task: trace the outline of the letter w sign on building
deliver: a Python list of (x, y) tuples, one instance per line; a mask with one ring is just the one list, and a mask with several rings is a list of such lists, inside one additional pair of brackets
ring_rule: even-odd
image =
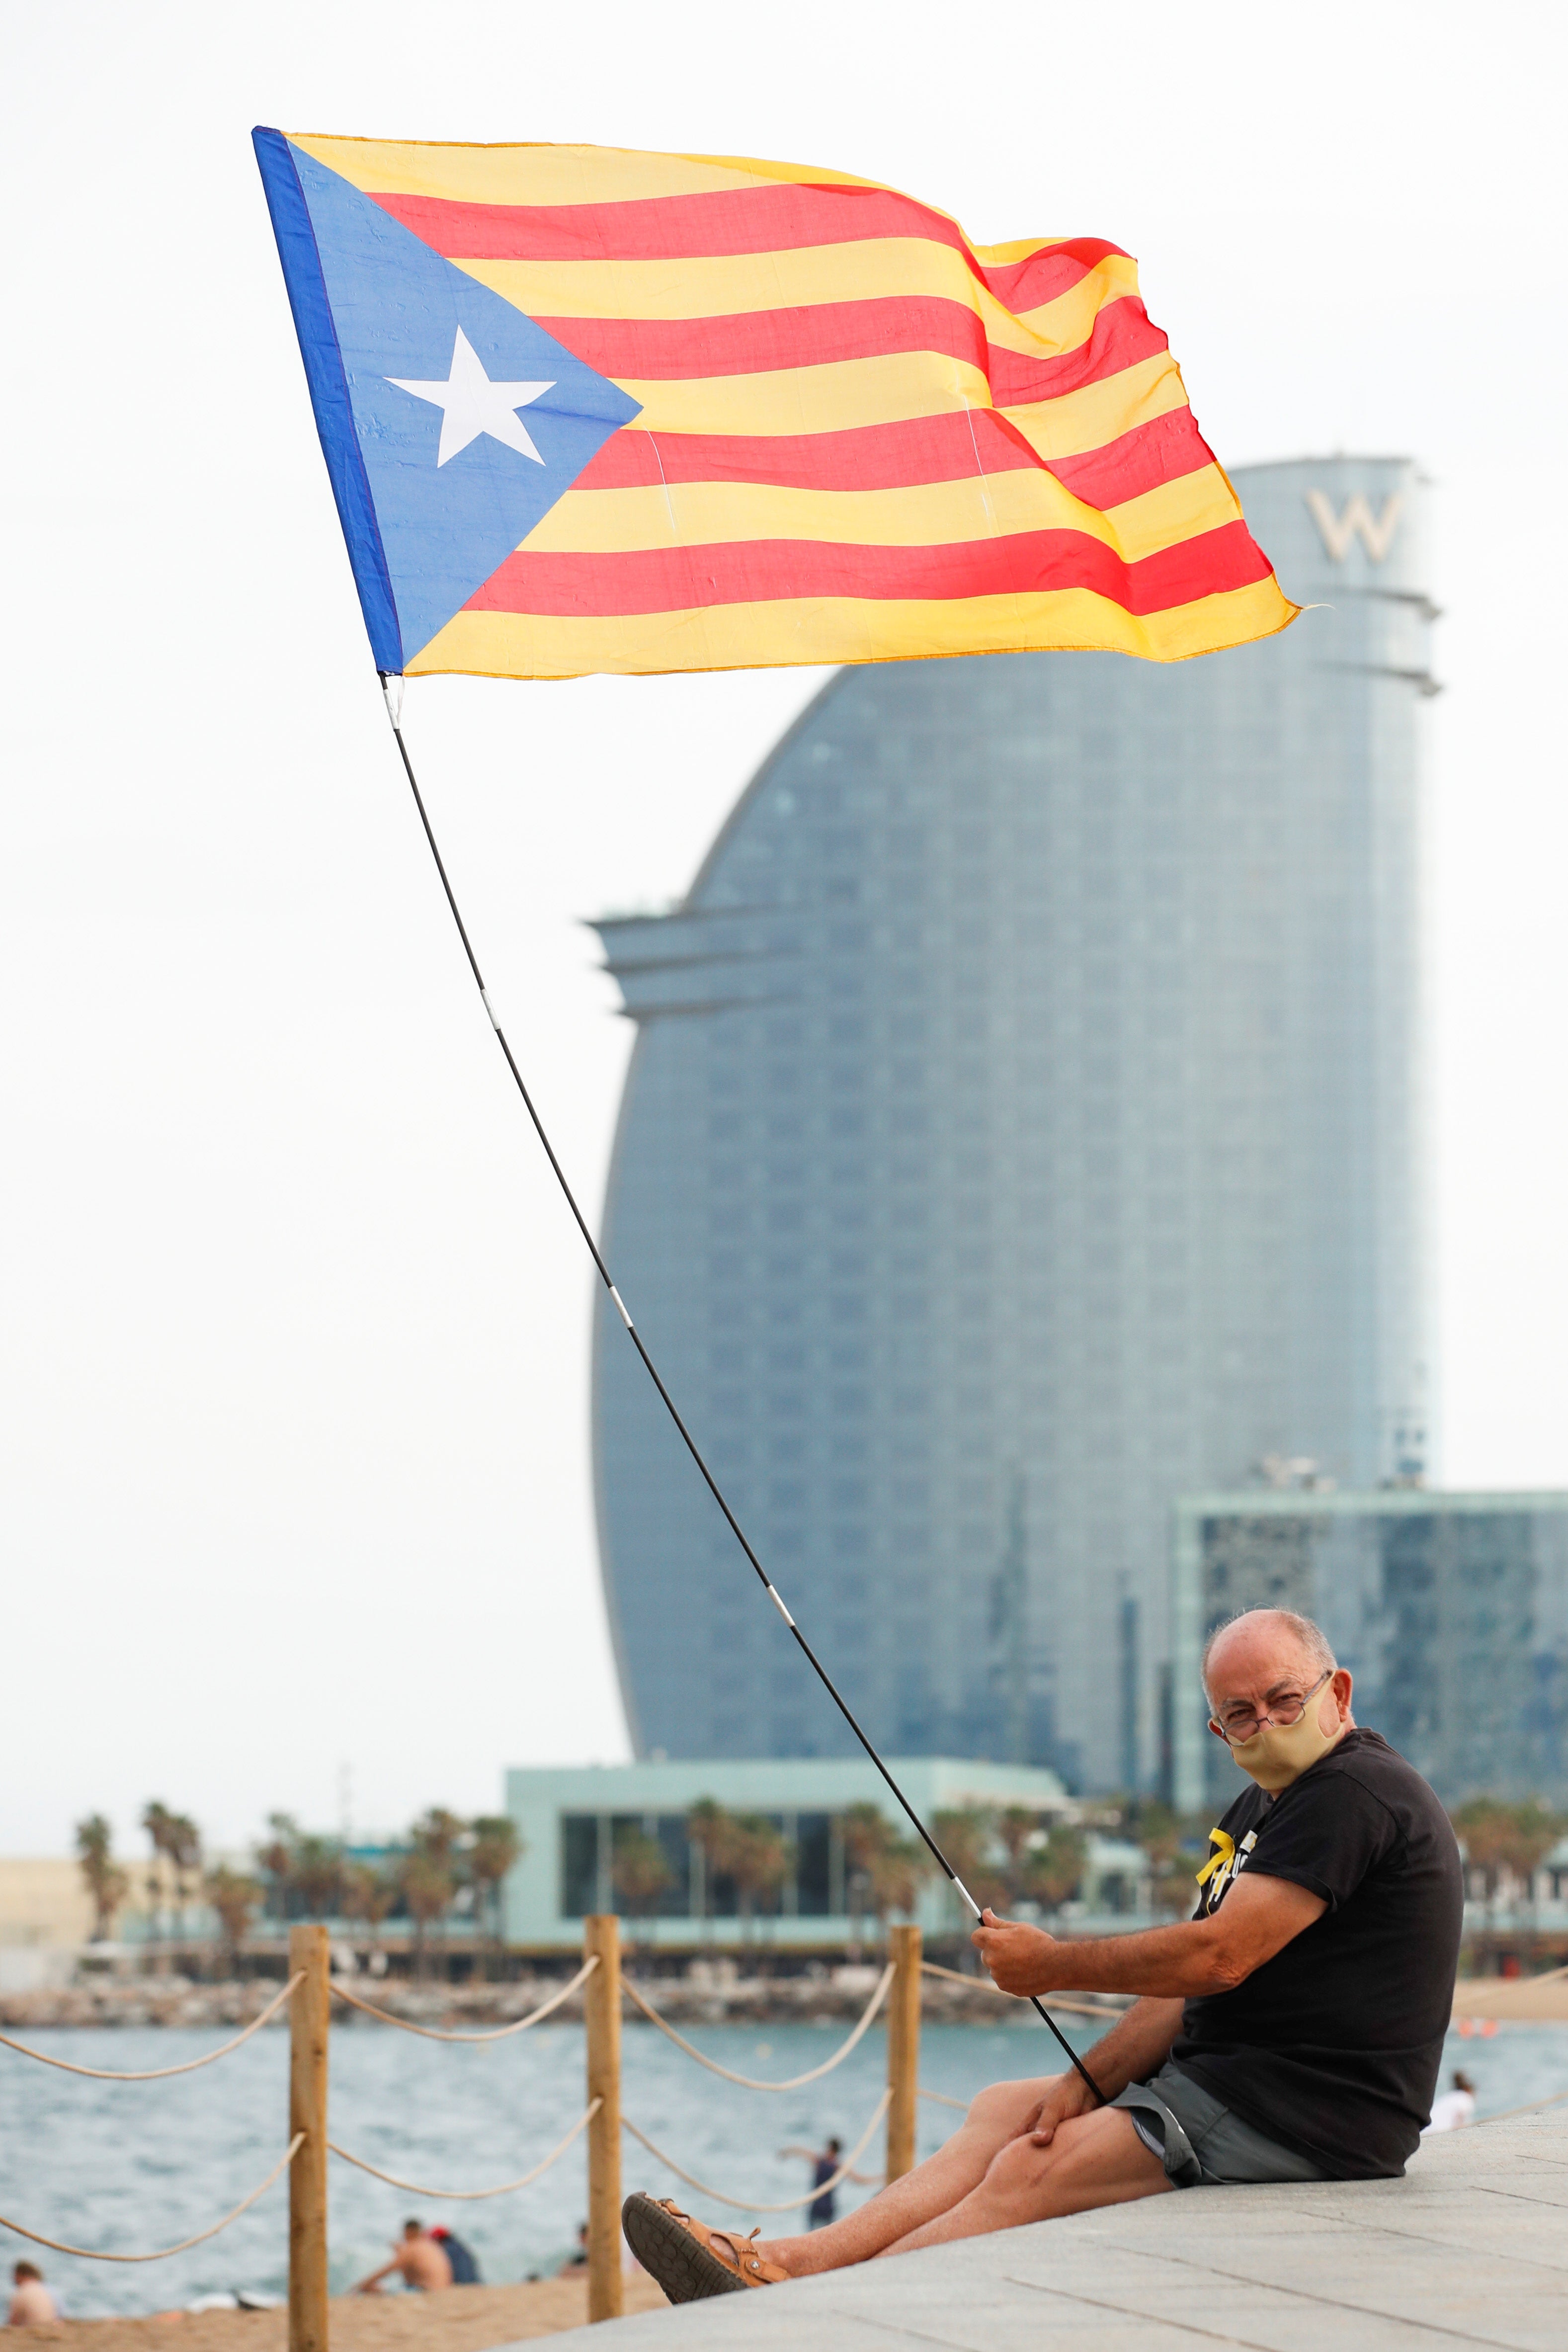
[(1363, 493), (1355, 491), (1337, 517), (1325, 494), (1315, 488), (1306, 493), (1306, 501), (1330, 556), (1336, 562), (1343, 562), (1349, 553), (1353, 539), (1359, 534), (1369, 559), (1378, 564), (1386, 559), (1400, 515), (1402, 501), (1398, 493), (1386, 498), (1380, 518), (1375, 519)]

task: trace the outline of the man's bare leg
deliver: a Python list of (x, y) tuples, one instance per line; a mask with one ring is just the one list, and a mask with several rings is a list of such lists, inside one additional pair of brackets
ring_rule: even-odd
[(993, 2158), (982, 2179), (962, 2199), (880, 2252), (895, 2253), (1159, 2194), (1172, 2187), (1161, 2162), (1142, 2141), (1126, 2110), (1106, 2108), (1061, 2124), (1049, 2146), (1040, 2147), (1027, 2133), (1010, 2139)]
[(864, 2262), (924, 2229), (977, 2191), (1000, 2151), (1030, 2127), (1055, 2078), (992, 2084), (972, 2102), (963, 2123), (937, 2152), (855, 2211), (813, 2232), (756, 2242), (758, 2252), (797, 2277)]

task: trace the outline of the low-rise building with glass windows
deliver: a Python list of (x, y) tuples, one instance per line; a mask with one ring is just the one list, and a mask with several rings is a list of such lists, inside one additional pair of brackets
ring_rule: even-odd
[[(517, 1768), (506, 1773), (506, 1806), (519, 1832), (521, 1854), (507, 1883), (506, 1934), (510, 1944), (537, 1951), (580, 1948), (584, 1916), (612, 1911), (623, 1914), (629, 1937), (664, 1948), (839, 1952), (857, 1938), (874, 1939), (878, 1925), (846, 1852), (842, 1818), (851, 1807), (873, 1803), (901, 1836), (914, 1833), (874, 1767), (860, 1759), (746, 1759), (719, 1762), (663, 1761), (570, 1768)], [(1053, 1772), (935, 1758), (894, 1760), (894, 1775), (927, 1824), (944, 1811), (1023, 1806), (1045, 1824), (1070, 1810), (1066, 1792)], [(759, 1816), (780, 1835), (787, 1866), (782, 1881), (752, 1897), (733, 1879), (706, 1868), (703, 1844), (691, 1832), (692, 1811), (706, 1799), (737, 1816)], [(965, 1923), (957, 1903), (933, 1874), (914, 1915), (929, 1933), (956, 1933)], [(636, 1855), (634, 1873), (619, 1866), (630, 1851)]]

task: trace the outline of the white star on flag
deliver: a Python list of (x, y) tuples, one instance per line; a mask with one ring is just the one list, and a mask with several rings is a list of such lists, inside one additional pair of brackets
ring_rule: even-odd
[(541, 466), (545, 462), (516, 412), (553, 387), (553, 382), (492, 382), (462, 330), (457, 328), (448, 380), (385, 379), (410, 394), (444, 409), (444, 416), (436, 463), (439, 468), (480, 436), (489, 436)]

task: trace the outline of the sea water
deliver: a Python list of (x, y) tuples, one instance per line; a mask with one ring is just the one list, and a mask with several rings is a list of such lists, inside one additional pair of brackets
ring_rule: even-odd
[[(180, 2241), (220, 2217), (262, 2179), (286, 2146), (287, 2037), (270, 2028), (214, 2067), (167, 2082), (127, 2085), (74, 2078), (0, 2047), (0, 2213), (57, 2240), (131, 2252)], [(330, 2050), (330, 2137), (375, 2165), (429, 2188), (477, 2188), (523, 2173), (563, 2137), (586, 2105), (582, 2029), (548, 2022), (507, 2042), (455, 2046), (359, 2022), (333, 2030)], [(735, 2196), (798, 2206), (776, 2218), (727, 2211), (684, 2185), (628, 2137), (622, 2163), (625, 2186), (674, 2198), (717, 2221), (776, 2232), (803, 2227), (810, 2173), (785, 2147), (858, 2143), (884, 2084), (884, 2036), (875, 2028), (836, 2072), (793, 2093), (762, 2095), (711, 2076), (644, 2023), (628, 2023), (623, 2037), (623, 2112), (695, 2177)], [(389, 2187), (334, 2158), (329, 2172), (331, 2285), (340, 2293), (385, 2259), (405, 2217), (448, 2223), (473, 2247), (489, 2284), (550, 2274), (570, 2253), (585, 2208), (585, 2151), (581, 2140), (532, 2188), (484, 2203), (457, 2204)], [(217, 2239), (164, 2263), (120, 2266), (61, 2256), (4, 2234), (5, 2261), (33, 2256), (72, 2317), (169, 2308), (222, 2289), (285, 2292), (287, 2191), (284, 2179)], [(1568, 2026), (1501, 2025), (1492, 2038), (1450, 2036), (1442, 2079), (1461, 2065), (1475, 2081), (1482, 2117), (1568, 2089)], [(926, 2025), (920, 2048), (923, 2086), (962, 2100), (991, 2080), (1056, 2071), (1053, 2042), (1024, 2011), (1004, 2026)], [(793, 2024), (683, 2029), (708, 2055), (742, 2073), (774, 2079), (802, 2074), (832, 2053), (849, 2028)], [(214, 2045), (222, 2032), (96, 2029), (34, 2032), (35, 2046), (83, 2064), (125, 2070), (169, 2065)], [(929, 2153), (959, 2120), (954, 2109), (921, 2102), (919, 2153)], [(856, 2169), (880, 2173), (883, 2147), (879, 2127)], [(840, 2190), (841, 2213), (874, 2192), (866, 2186)]]

